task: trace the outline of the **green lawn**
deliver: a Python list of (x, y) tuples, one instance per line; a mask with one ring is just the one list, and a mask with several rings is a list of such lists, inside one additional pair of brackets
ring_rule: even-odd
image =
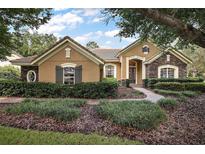
[(72, 134), (66, 133), (54, 132), (46, 131), (48, 132), (42, 131), (25, 130), (21, 129), (13, 128), (0, 126), (0, 144), (3, 145), (8, 145), (6, 144), (13, 145), (17, 145), (15, 144), (22, 145), (66, 145), (64, 144), (73, 145), (102, 145), (100, 144), (109, 145), (116, 144), (121, 145), (128, 144), (141, 144), (141, 142), (137, 141), (133, 141), (116, 137), (110, 137), (102, 136), (95, 134), (86, 135), (78, 133), (70, 133)]

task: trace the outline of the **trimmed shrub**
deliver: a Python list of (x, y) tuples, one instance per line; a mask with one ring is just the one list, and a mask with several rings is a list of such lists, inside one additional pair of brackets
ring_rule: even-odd
[(13, 66), (3, 66), (5, 67), (0, 67), (0, 77), (1, 79), (14, 80), (20, 80), (20, 70), (17, 68)]
[(154, 92), (164, 95), (169, 96), (176, 96), (181, 97), (181, 95), (183, 95), (187, 97), (194, 97), (199, 95), (199, 92), (191, 91), (179, 91), (181, 92), (177, 91), (166, 90), (158, 89), (154, 89)]
[(36, 100), (26, 99), (21, 103), (16, 105), (10, 106), (6, 108), (6, 112), (14, 114), (33, 113), (39, 116), (44, 117), (52, 117), (58, 120), (65, 121), (70, 121), (79, 117), (80, 113), (80, 109), (76, 107), (79, 107), (85, 104), (85, 101), (81, 100), (54, 100), (40, 101)]
[(102, 82), (113, 82), (117, 83), (118, 82), (116, 78), (109, 77), (111, 78), (104, 78), (103, 77)]
[(184, 83), (184, 86), (186, 90), (195, 91), (205, 92), (205, 83), (204, 82), (202, 83)]
[(168, 98), (164, 99), (160, 99), (157, 103), (160, 107), (170, 110), (170, 109), (174, 109), (177, 105), (177, 104), (176, 100)]
[(177, 91), (166, 90), (158, 89), (154, 89), (154, 92), (164, 95), (169, 96), (179, 96), (181, 93)]
[(196, 83), (184, 83), (168, 82), (160, 82), (154, 85), (156, 86), (153, 86), (157, 89), (169, 90), (178, 91), (196, 91), (205, 92), (205, 84), (204, 82)]
[(163, 82), (177, 82), (181, 83), (196, 82), (202, 82), (205, 80), (202, 78), (181, 78), (177, 79), (173, 78), (167, 78), (169, 79), (165, 78), (148, 78), (150, 79), (145, 79), (143, 80), (144, 84), (144, 87), (149, 88), (153, 88), (156, 83)]
[(33, 83), (8, 81), (0, 81), (0, 96), (10, 96), (31, 97), (35, 97), (40, 98), (44, 97), (49, 98), (67, 97), (80, 98), (108, 98), (117, 96), (117, 90), (118, 84), (115, 82), (100, 82), (86, 83), (82, 83), (70, 86), (68, 85), (49, 83), (39, 83), (41, 82)]
[(153, 86), (157, 89), (169, 90), (180, 91), (185, 90), (184, 84), (183, 84), (176, 82), (161, 82), (157, 83)]
[(96, 110), (99, 115), (103, 118), (110, 120), (114, 123), (119, 125), (136, 128), (140, 130), (148, 130), (154, 128), (155, 128), (162, 122), (166, 119), (166, 115), (163, 110), (161, 110), (159, 106), (148, 101), (123, 101), (121, 102), (110, 103), (108, 102), (101, 102), (101, 104), (97, 106), (96, 105)]

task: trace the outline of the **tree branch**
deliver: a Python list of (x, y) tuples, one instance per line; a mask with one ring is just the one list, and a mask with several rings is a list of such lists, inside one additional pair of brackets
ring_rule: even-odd
[(159, 10), (155, 9), (151, 9), (147, 8), (149, 9), (136, 9), (135, 8), (136, 12), (140, 13), (149, 18), (157, 22), (165, 25), (175, 29), (178, 31), (179, 36), (186, 40), (195, 44), (201, 47), (205, 48), (205, 33), (195, 28), (191, 25), (188, 25), (182, 22), (181, 20), (167, 14), (161, 13)]

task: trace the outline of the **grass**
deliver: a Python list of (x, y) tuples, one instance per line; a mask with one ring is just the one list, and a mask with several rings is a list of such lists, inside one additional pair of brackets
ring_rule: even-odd
[(142, 144), (142, 143), (138, 141), (134, 141), (117, 137), (111, 137), (101, 136), (97, 134), (92, 134), (86, 135), (78, 133), (74, 133), (68, 134), (69, 133), (52, 132), (46, 131), (48, 132), (42, 131), (24, 130), (22, 129), (12, 128), (0, 126), (0, 144), (3, 145), (8, 145), (6, 144), (13, 145), (17, 145), (15, 144), (22, 145), (66, 145), (64, 144), (73, 145), (98, 145), (105, 144), (103, 145), (116, 144), (122, 145), (127, 144)]
[(163, 98), (165, 99), (161, 99), (156, 103), (163, 108), (168, 109), (174, 109), (177, 105), (177, 104), (176, 100), (169, 98)]
[(40, 101), (40, 100), (27, 99), (22, 102), (22, 103), (15, 105), (7, 107), (6, 110), (7, 113), (16, 114), (33, 113), (39, 116), (44, 117), (52, 117), (58, 120), (65, 121), (70, 121), (79, 117), (80, 115), (80, 111), (79, 107), (85, 104), (87, 102), (83, 100), (73, 100), (67, 99), (49, 100), (44, 100)]
[(96, 105), (96, 110), (99, 115), (103, 118), (110, 120), (114, 123), (119, 125), (137, 128), (137, 129), (142, 130), (146, 130), (150, 129), (155, 128), (162, 122), (166, 120), (166, 115), (165, 113), (159, 106), (148, 101), (126, 101), (111, 103), (104, 101), (106, 102), (101, 102), (101, 104), (97, 106)]
[(195, 97), (199, 95), (199, 92), (193, 91), (178, 91), (166, 90), (158, 89), (154, 89), (154, 92), (164, 95), (169, 96), (171, 96), (182, 97), (180, 96), (184, 97), (182, 96), (189, 97)]

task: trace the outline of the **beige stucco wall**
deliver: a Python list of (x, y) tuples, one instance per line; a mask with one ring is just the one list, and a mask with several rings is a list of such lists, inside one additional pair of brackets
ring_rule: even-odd
[[(117, 72), (116, 77), (117, 80), (121, 80), (121, 63), (119, 62), (105, 62), (105, 64), (112, 64), (116, 65), (116, 74)], [(102, 72), (104, 73), (104, 71)], [(104, 76), (104, 74), (102, 75)]]
[[(143, 42), (138, 44), (137, 44), (125, 52), (120, 55), (119, 58), (121, 59), (122, 75), (122, 79), (126, 79), (127, 78), (126, 75), (126, 63), (129, 61), (127, 60), (126, 59), (132, 56), (136, 56), (145, 57), (145, 60), (150, 58), (158, 52), (159, 52), (160, 49), (153, 44), (154, 43), (147, 42)], [(136, 72), (138, 73), (138, 80), (137, 78), (138, 84), (141, 84), (142, 82), (142, 61), (138, 61), (137, 70)], [(148, 45), (150, 50), (148, 54), (144, 54), (142, 51), (142, 47), (145, 45)]]
[[(80, 53), (70, 46), (68, 44), (67, 46), (41, 64), (39, 66), (39, 81), (42, 82), (51, 82), (55, 83), (56, 79), (56, 65), (59, 65), (65, 63), (73, 63), (78, 65), (82, 65), (82, 82), (92, 82), (99, 81), (100, 79), (100, 69), (99, 65), (98, 65)], [(65, 49), (66, 48), (68, 47), (71, 48), (71, 58), (66, 58), (66, 54)]]

